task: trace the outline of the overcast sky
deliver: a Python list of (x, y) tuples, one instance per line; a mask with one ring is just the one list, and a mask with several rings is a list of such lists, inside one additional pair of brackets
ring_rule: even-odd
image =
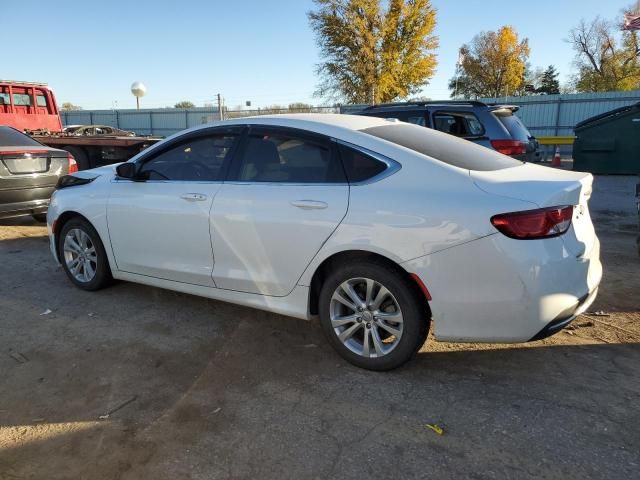
[[(323, 100), (312, 97), (317, 81), (313, 67), (318, 61), (317, 48), (305, 14), (313, 7), (311, 0), (237, 0), (233, 1), (199, 0), (113, 0), (98, 2), (32, 0), (28, 2), (0, 2), (0, 16), (3, 20), (0, 36), (4, 45), (0, 78), (48, 82), (55, 91), (59, 104), (69, 101), (85, 108), (135, 108), (135, 100), (128, 90), (132, 82), (138, 80), (146, 84), (148, 93), (141, 106), (156, 107), (171, 106), (179, 100), (190, 100), (199, 106), (213, 101), (216, 93), (223, 93), (229, 108), (251, 100), (255, 106), (303, 101), (318, 104)], [(479, 32), (509, 24), (530, 41), (532, 66), (556, 65), (563, 81), (571, 74), (573, 53), (565, 40), (569, 29), (583, 17), (589, 19), (598, 15), (614, 19), (629, 2), (593, 0), (568, 1), (432, 0), (438, 11), (436, 34), (440, 37), (438, 72), (421, 94), (435, 99), (448, 97), (447, 81), (453, 76), (458, 48)]]

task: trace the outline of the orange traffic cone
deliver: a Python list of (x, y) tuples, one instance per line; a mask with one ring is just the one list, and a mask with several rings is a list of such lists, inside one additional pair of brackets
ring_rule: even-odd
[(561, 166), (561, 162), (560, 151), (559, 147), (557, 145), (553, 158), (551, 166), (555, 167), (559, 167)]

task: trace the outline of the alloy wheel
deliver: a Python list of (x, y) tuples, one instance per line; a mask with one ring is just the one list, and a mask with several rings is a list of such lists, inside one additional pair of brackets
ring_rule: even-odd
[(98, 259), (96, 249), (89, 235), (84, 231), (78, 228), (73, 228), (66, 233), (63, 246), (64, 260), (67, 268), (73, 277), (78, 281), (84, 283), (90, 282), (96, 276), (97, 263)]
[(352, 278), (341, 283), (332, 294), (330, 305), (330, 315), (331, 325), (338, 339), (351, 351), (366, 358), (377, 358), (389, 354), (398, 344), (402, 336), (403, 328), (403, 316), (399, 303), (387, 288), (379, 282), (368, 278)]

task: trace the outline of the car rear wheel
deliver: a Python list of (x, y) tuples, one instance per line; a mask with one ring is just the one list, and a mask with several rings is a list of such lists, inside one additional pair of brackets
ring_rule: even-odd
[(366, 369), (383, 371), (399, 367), (413, 357), (424, 343), (428, 332), (429, 322), (428, 307), (408, 278), (399, 271), (377, 262), (357, 262), (339, 268), (330, 274), (322, 286), (319, 302), (320, 319), (323, 330), (329, 341), (342, 357), (353, 364)]
[(59, 236), (58, 247), (59, 258), (68, 277), (76, 286), (85, 290), (97, 290), (106, 286), (113, 282), (104, 247), (97, 232), (86, 220), (79, 218), (74, 218), (63, 225)]
[(92, 168), (87, 154), (84, 149), (80, 147), (70, 146), (66, 146), (62, 148), (70, 153), (74, 158), (78, 167), (78, 170), (86, 170)]

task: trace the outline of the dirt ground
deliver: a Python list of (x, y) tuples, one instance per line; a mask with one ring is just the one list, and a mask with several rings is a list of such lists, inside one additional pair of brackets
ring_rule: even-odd
[[(482, 345), (427, 342), (414, 362), (390, 374), (359, 370), (342, 361), (326, 343), (317, 324), (125, 282), (92, 294), (74, 288), (49, 256), (45, 228), (27, 219), (0, 221), (0, 479), (55, 479), (382, 478), (633, 478), (640, 470), (640, 267), (633, 231), (606, 216), (597, 221), (605, 272), (600, 294), (590, 311), (604, 314), (580, 316), (568, 329), (546, 340), (522, 345)], [(442, 436), (427, 427), (427, 423), (444, 429)]]

